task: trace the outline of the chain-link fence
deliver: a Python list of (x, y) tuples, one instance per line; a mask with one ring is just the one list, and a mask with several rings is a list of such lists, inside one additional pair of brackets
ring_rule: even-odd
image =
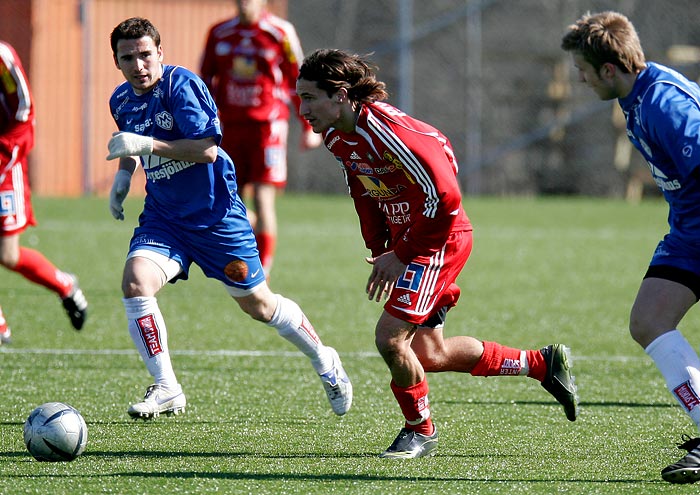
[[(571, 0), (372, 0), (289, 0), (289, 18), (297, 28), (306, 52), (327, 46), (362, 53), (374, 52), (372, 59), (379, 67), (379, 77), (388, 84), (392, 103), (441, 129), (451, 140), (461, 164), (460, 181), (469, 194), (583, 194), (633, 197), (653, 188), (643, 182), (649, 173), (634, 149), (631, 153), (615, 117), (616, 102), (600, 102), (591, 90), (578, 83), (569, 56), (559, 48), (564, 29), (586, 11), (617, 10), (628, 16), (637, 28), (648, 59), (673, 66), (695, 80), (700, 73), (697, 51), (700, 41), (700, 3), (696, 0), (619, 0), (597, 1)], [(324, 149), (301, 154), (291, 140), (290, 145), (290, 190), (343, 191), (344, 187), (333, 160)]]

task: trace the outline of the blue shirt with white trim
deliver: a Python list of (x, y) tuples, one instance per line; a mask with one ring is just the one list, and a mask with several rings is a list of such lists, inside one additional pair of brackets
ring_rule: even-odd
[[(218, 146), (222, 135), (216, 104), (204, 82), (192, 72), (180, 66), (164, 65), (162, 77), (149, 92), (141, 95), (135, 94), (130, 84), (126, 81), (116, 88), (110, 99), (110, 110), (119, 130), (168, 141), (183, 139), (194, 139), (213, 138)], [(224, 218), (232, 208), (244, 208), (237, 195), (237, 186), (233, 160), (219, 147), (215, 163), (197, 163), (177, 160), (151, 155), (140, 157), (147, 181), (144, 214), (152, 213), (166, 220), (188, 229), (204, 229)]]
[(670, 207), (668, 219), (672, 235), (676, 235), (693, 245), (700, 246), (700, 186), (698, 170), (700, 163), (700, 86), (672, 69), (649, 61), (646, 69), (639, 73), (630, 95), (618, 100), (626, 117), (628, 137), (648, 162), (654, 181), (661, 190)]

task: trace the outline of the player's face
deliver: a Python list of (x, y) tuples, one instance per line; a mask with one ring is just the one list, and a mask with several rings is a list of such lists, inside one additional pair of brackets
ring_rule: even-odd
[(318, 133), (322, 133), (332, 127), (343, 127), (338, 125), (342, 112), (342, 108), (338, 101), (338, 99), (328, 95), (326, 91), (319, 89), (316, 82), (303, 79), (298, 79), (296, 85), (296, 91), (301, 100), (299, 111), (300, 115), (309, 122), (314, 132)]
[(114, 57), (115, 64), (121, 71), (134, 90), (136, 94), (143, 94), (151, 90), (162, 76), (162, 61), (163, 55), (161, 47), (156, 47), (154, 40), (151, 37), (147, 36), (137, 39), (123, 39), (118, 41), (117, 46), (117, 52)]
[(255, 22), (259, 19), (267, 0), (236, 0), (236, 4), (238, 9), (239, 15), (244, 22), (249, 23)]
[(593, 89), (601, 100), (609, 100), (617, 98), (618, 96), (614, 83), (614, 80), (610, 77), (608, 65), (611, 64), (606, 64), (597, 71), (589, 62), (587, 62), (581, 54), (572, 52), (573, 63), (578, 72), (578, 80)]

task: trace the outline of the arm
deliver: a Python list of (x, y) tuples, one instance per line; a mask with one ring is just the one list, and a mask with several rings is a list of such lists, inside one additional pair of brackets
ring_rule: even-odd
[(208, 33), (200, 67), (200, 75), (202, 79), (213, 94), (216, 94), (214, 83), (216, 72), (214, 54), (214, 48), (216, 41), (213, 34), (214, 28), (212, 27)]
[(119, 167), (114, 179), (110, 194), (110, 200), (109, 205), (112, 216), (118, 220), (124, 220), (123, 207), (123, 203), (129, 191), (132, 175), (137, 165), (136, 159), (132, 157), (127, 157), (119, 159)]
[(365, 246), (370, 250), (372, 256), (378, 256), (386, 252), (391, 241), (391, 236), (390, 231), (386, 223), (386, 218), (384, 214), (380, 209), (377, 202), (364, 195), (365, 189), (357, 178), (348, 176), (345, 172), (346, 181), (359, 219), (361, 234), (365, 242)]
[(199, 163), (212, 163), (216, 160), (218, 147), (214, 138), (192, 139), (183, 139), (167, 141), (128, 132), (115, 132), (108, 144), (109, 154), (106, 160), (147, 155), (153, 155), (183, 161)]
[(412, 174), (416, 185), (420, 187), (424, 194), (422, 210), (417, 211), (410, 227), (401, 238), (397, 240), (394, 249), (397, 256), (405, 265), (418, 256), (431, 256), (443, 247), (449, 236), (456, 218), (462, 213), (462, 196), (456, 176), (456, 163), (448, 141), (433, 138), (416, 138), (409, 145), (412, 158), (406, 158), (405, 163), (413, 163), (412, 170), (406, 168), (405, 172)]

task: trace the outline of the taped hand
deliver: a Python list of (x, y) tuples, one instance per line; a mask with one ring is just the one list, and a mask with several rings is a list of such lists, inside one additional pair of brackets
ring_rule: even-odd
[(109, 154), (106, 159), (111, 160), (117, 158), (147, 155), (152, 154), (153, 150), (153, 138), (149, 136), (142, 136), (138, 134), (127, 132), (115, 132), (112, 136), (108, 144)]
[(123, 207), (122, 205), (130, 189), (131, 178), (132, 174), (126, 170), (121, 169), (116, 173), (110, 194), (110, 200), (109, 204), (111, 213), (114, 218), (118, 220), (124, 220)]

